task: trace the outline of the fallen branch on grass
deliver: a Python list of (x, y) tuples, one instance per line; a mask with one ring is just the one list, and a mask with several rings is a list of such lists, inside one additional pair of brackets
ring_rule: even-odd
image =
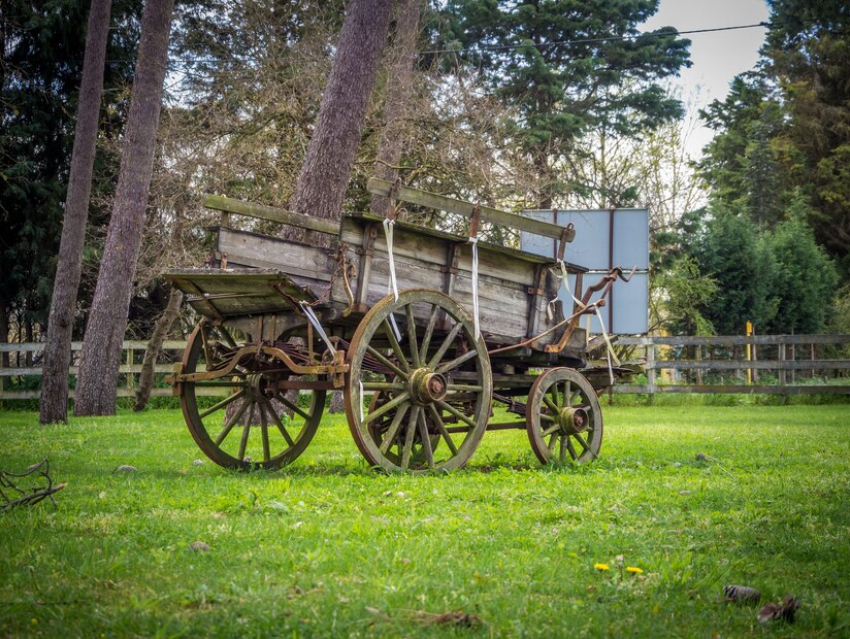
[[(56, 503), (52, 496), (65, 487), (66, 483), (54, 484), (49, 472), (49, 462), (47, 458), (40, 462), (31, 466), (23, 473), (18, 474), (0, 470), (0, 515), (18, 506), (37, 504), (48, 497), (56, 508)], [(27, 489), (23, 489), (18, 486), (21, 480), (32, 476), (43, 479), (47, 485), (37, 485)]]

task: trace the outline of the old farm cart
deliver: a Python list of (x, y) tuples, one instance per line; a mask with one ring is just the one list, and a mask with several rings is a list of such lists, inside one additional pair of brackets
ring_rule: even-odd
[[(269, 219), (334, 237), (331, 249), (220, 226), (217, 255), (222, 267), (174, 271), (167, 276), (202, 317), (171, 380), (193, 438), (206, 455), (222, 466), (233, 468), (276, 467), (294, 461), (307, 447), (319, 426), (329, 391), (342, 390), (348, 423), (358, 449), (370, 464), (390, 470), (428, 471), (457, 469), (469, 460), (486, 430), (525, 428), (532, 448), (541, 462), (593, 461), (600, 449), (604, 426), (596, 391), (612, 382), (608, 369), (578, 372), (586, 367), (588, 347), (579, 319), (605, 302), (589, 303), (592, 293), (601, 291), (602, 299), (621, 272), (617, 268), (595, 285), (582, 290), (583, 268), (563, 261), (566, 244), (573, 240), (573, 230), (374, 179), (369, 182), (370, 192), (390, 197), (386, 220), (365, 214), (345, 216), (340, 224), (216, 197), (207, 197), (206, 206), (238, 214)], [(551, 259), (477, 241), (477, 228), (484, 222), (552, 237), (556, 255)], [(396, 201), (457, 213), (469, 218), (469, 237), (462, 237), (396, 220)], [(560, 302), (552, 302), (565, 272), (576, 274), (575, 304), (566, 317)], [(493, 401), (505, 406), (513, 421), (491, 423)]]

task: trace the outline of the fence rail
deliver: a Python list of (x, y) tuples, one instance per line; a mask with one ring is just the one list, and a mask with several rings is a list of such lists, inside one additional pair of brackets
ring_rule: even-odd
[[(670, 337), (651, 336), (618, 338), (618, 346), (630, 352), (627, 358), (641, 362), (646, 370), (646, 383), (622, 384), (611, 389), (615, 393), (647, 394), (666, 393), (772, 394), (850, 394), (850, 346), (850, 335), (762, 335), (764, 336)], [(0, 343), (0, 400), (38, 399), (39, 394), (40, 361), (44, 343)], [(132, 397), (136, 391), (147, 341), (124, 341), (119, 373), (118, 397)], [(181, 340), (167, 340), (154, 371), (161, 376), (172, 371), (174, 362), (179, 361), (186, 342)], [(71, 374), (77, 374), (82, 342), (73, 342)], [(171, 389), (160, 386), (152, 389), (152, 396), (170, 396)]]

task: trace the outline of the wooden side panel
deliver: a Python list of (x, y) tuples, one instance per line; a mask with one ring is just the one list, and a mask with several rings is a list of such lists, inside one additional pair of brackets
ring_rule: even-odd
[(218, 250), (222, 255), (227, 254), (227, 265), (277, 269), (288, 274), (315, 281), (314, 286), (329, 282), (334, 269), (334, 261), (329, 250), (292, 241), (254, 233), (224, 228), (219, 228)]
[[(525, 338), (534, 327), (529, 325), (529, 303), (538, 307), (536, 325), (546, 321), (546, 299), (538, 295), (530, 303), (530, 290), (535, 290), (535, 274), (539, 264), (480, 246), (479, 251), (479, 315), (483, 332), (511, 340)], [(446, 292), (448, 263), (447, 240), (424, 235), (396, 226), (393, 235), (393, 251), (398, 289), (427, 288)], [(386, 239), (382, 230), (375, 240), (369, 275), (367, 303), (371, 307), (388, 293), (389, 265)], [(472, 283), (472, 248), (468, 243), (458, 242), (457, 274), (453, 279), (452, 297), (472, 314), (473, 308)], [(362, 220), (348, 219), (343, 222), (341, 240), (351, 247), (356, 247), (362, 239)], [(356, 248), (349, 248), (349, 261), (356, 259)], [(542, 343), (554, 341), (554, 336), (547, 336)], [(335, 285), (333, 297), (339, 301)]]

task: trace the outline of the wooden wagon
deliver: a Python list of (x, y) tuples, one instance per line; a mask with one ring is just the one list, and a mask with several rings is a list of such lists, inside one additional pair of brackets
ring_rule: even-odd
[[(523, 428), (539, 461), (590, 462), (598, 456), (604, 431), (597, 393), (625, 369), (587, 369), (589, 346), (579, 322), (582, 315), (597, 311), (621, 270), (615, 269), (594, 286), (583, 288), (585, 268), (563, 261), (566, 245), (573, 240), (574, 230), (372, 178), (369, 192), (390, 198), (386, 219), (364, 214), (347, 215), (338, 223), (217, 197), (206, 197), (205, 206), (225, 211), (217, 235), (217, 267), (175, 271), (167, 275), (201, 317), (170, 382), (181, 401), (185, 419), (195, 441), (210, 459), (229, 468), (275, 467), (292, 462), (305, 450), (319, 426), (329, 392), (341, 389), (348, 423), (357, 447), (370, 464), (386, 469), (420, 472), (457, 469), (469, 460), (486, 430)], [(477, 241), (477, 228), (484, 222), (552, 238), (553, 256), (545, 257)], [(470, 218), (468, 238), (407, 223), (396, 216), (398, 201), (450, 212)], [(330, 247), (229, 228), (232, 214), (261, 218), (332, 237)], [(574, 303), (567, 316), (556, 296), (565, 272), (575, 274)], [(510, 419), (497, 424), (491, 420), (494, 401), (504, 406)]]

